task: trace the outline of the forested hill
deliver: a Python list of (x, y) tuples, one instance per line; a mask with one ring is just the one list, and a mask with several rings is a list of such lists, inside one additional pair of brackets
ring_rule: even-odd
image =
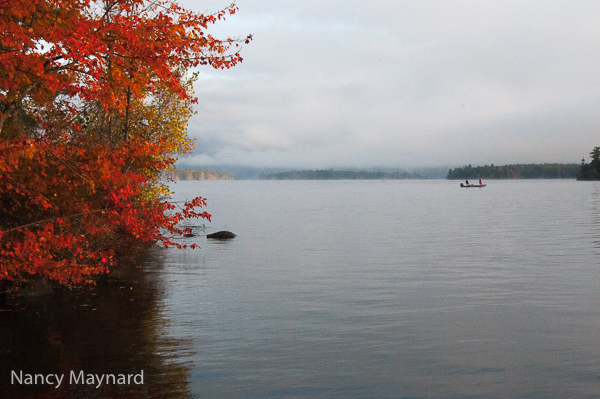
[(338, 171), (330, 169), (328, 170), (312, 170), (292, 171), (279, 173), (263, 174), (259, 175), (261, 180), (370, 180), (387, 179), (391, 180), (410, 179), (420, 179), (424, 178), (420, 174), (405, 172), (389, 172), (377, 171), (373, 172), (367, 171)]
[(168, 173), (169, 177), (175, 180), (235, 180), (233, 176), (228, 173), (214, 170), (204, 170), (182, 169), (177, 169)]
[(486, 179), (556, 179), (560, 178), (573, 179), (577, 176), (581, 166), (577, 164), (522, 164), (499, 166), (492, 165), (479, 166), (475, 167), (470, 165), (449, 170), (447, 179), (475, 179), (479, 178)]

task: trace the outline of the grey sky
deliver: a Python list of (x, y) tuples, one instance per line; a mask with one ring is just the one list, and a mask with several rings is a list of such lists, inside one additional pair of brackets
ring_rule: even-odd
[[(213, 29), (220, 37), (254, 35), (254, 41), (242, 49), (243, 63), (231, 70), (217, 71), (205, 66), (195, 87), (199, 102), (189, 126), (189, 135), (198, 139), (194, 155), (186, 161), (200, 165), (225, 163), (267, 167), (294, 167), (305, 168), (454, 166), (488, 164), (563, 162), (576, 163), (600, 142), (600, 1), (461, 1), (305, 0), (299, 1), (239, 0), (239, 12)], [(187, 0), (180, 3), (195, 11), (216, 10), (228, 4), (214, 0), (197, 2)]]

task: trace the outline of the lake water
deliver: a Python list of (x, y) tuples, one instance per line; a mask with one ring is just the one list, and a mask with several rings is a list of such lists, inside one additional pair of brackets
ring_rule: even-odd
[[(0, 307), (0, 397), (74, 397), (305, 398), (529, 398), (600, 397), (600, 182), (525, 180), (488, 181), (488, 187), (461, 189), (458, 181), (289, 181), (177, 182), (175, 200), (206, 196), (214, 220), (206, 225), (206, 231), (231, 230), (239, 236), (229, 241), (213, 241), (201, 236), (181, 241), (201, 245), (197, 250), (153, 249), (130, 276), (89, 289), (31, 300), (5, 301)], [(93, 385), (65, 383), (61, 386), (11, 384), (11, 372), (61, 374), (70, 372), (144, 374), (144, 385)]]

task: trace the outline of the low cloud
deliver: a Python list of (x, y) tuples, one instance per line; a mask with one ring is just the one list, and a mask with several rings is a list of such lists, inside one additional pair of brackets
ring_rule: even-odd
[(577, 162), (597, 144), (600, 127), (599, 97), (600, 77), (596, 70), (600, 62), (600, 2), (541, 1), (484, 2), (472, 1), (377, 1), (361, 4), (338, 1), (279, 2), (255, 0), (239, 3), (240, 12), (215, 28), (215, 35), (244, 35), (252, 32), (256, 40), (243, 48), (244, 63), (230, 70), (218, 71), (202, 68), (195, 87), (199, 102), (196, 115), (189, 123), (189, 134), (198, 139), (195, 153), (188, 161), (213, 164), (234, 163), (262, 166), (319, 167), (406, 167), (496, 163)]

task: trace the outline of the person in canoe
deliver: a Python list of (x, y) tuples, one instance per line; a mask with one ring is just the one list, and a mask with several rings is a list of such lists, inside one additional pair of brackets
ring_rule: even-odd
[(479, 185), (482, 185), (482, 181), (483, 180), (479, 179)]
[(469, 185), (469, 183), (467, 179), (466, 181), (466, 185)]

